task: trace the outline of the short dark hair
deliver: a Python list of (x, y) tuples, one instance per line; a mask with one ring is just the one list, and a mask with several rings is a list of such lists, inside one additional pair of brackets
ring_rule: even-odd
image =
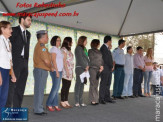
[(7, 28), (8, 25), (10, 25), (10, 22), (6, 21), (0, 21), (0, 34), (1, 36), (2, 32), (1, 28)]
[(127, 49), (127, 53), (132, 47), (132, 46), (128, 46)]
[(36, 36), (38, 40), (42, 38), (46, 33), (39, 33), (41, 34), (37, 34)]
[(19, 17), (19, 25), (21, 22), (22, 17), (24, 20), (29, 16), (32, 20), (32, 16), (29, 14), (25, 12), (23, 14), (22, 12), (20, 16)]
[(61, 48), (64, 47), (68, 50), (71, 50), (70, 44), (72, 43), (72, 38), (70, 37), (65, 37), (62, 44)]
[(153, 64), (159, 64), (157, 62), (153, 62)]
[(118, 41), (118, 44), (119, 46), (125, 42), (125, 40), (121, 39)]
[(108, 43), (106, 42), (111, 41), (112, 37), (108, 35), (104, 37), (104, 43)]
[(93, 39), (91, 43), (91, 48), (96, 48), (97, 50), (97, 47), (100, 43), (101, 42), (97, 39)]
[(140, 46), (139, 45), (136, 49), (137, 51), (141, 49), (144, 49)]
[(50, 43), (51, 43), (51, 46), (56, 46), (57, 38), (61, 38), (58, 36), (53, 36)]

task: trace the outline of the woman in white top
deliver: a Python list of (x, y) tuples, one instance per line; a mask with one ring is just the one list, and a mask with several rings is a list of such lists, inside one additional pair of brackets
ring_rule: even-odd
[(58, 106), (58, 92), (60, 87), (60, 83), (62, 78), (63, 64), (63, 59), (64, 57), (61, 50), (60, 51), (61, 40), (59, 36), (55, 36), (51, 39), (51, 43), (52, 49), (51, 47), (50, 51), (52, 58), (52, 63), (55, 70), (52, 72), (50, 72), (50, 73), (52, 80), (53, 83), (51, 91), (46, 103), (47, 107), (49, 111), (54, 111), (56, 109), (57, 111), (61, 111), (61, 110)]
[[(11, 48), (11, 44), (9, 38), (11, 36), (12, 30), (10, 22), (6, 21), (1, 21), (0, 24), (0, 112), (2, 108), (5, 107), (6, 102), (8, 94), (9, 82), (9, 73), (11, 68), (11, 75), (12, 79), (10, 79), (14, 82), (16, 82), (16, 80), (12, 67), (12, 61)], [(1, 120), (1, 111), (0, 113), (0, 122)]]

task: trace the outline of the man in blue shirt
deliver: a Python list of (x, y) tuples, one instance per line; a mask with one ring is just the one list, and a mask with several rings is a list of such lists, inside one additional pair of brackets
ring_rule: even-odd
[(124, 48), (125, 44), (125, 40), (121, 39), (120, 39), (118, 43), (119, 47), (118, 45), (118, 48), (115, 48), (113, 52), (114, 67), (115, 69), (114, 74), (114, 78), (113, 93), (113, 97), (114, 99), (119, 98), (119, 99), (123, 99), (125, 98), (121, 97), (123, 89), (124, 79), (124, 69), (125, 59), (124, 50), (121, 48)]

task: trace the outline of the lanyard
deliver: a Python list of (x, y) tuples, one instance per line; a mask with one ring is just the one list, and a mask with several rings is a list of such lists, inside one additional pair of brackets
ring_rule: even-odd
[(3, 41), (5, 45), (7, 52), (11, 52), (11, 47), (9, 43), (8, 41), (9, 49), (8, 48), (6, 44), (4, 38)]

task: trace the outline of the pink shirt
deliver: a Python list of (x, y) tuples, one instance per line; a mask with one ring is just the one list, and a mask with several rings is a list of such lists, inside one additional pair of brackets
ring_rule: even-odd
[(134, 68), (135, 68), (139, 69), (139, 65), (140, 66), (144, 68), (145, 64), (144, 61), (144, 57), (137, 53), (136, 53), (133, 58), (134, 64)]
[[(147, 58), (147, 56), (144, 56), (144, 60), (145, 64), (147, 62), (152, 62), (153, 64), (153, 59)], [(145, 65), (146, 72), (147, 71), (153, 71), (153, 66), (151, 65), (152, 66), (147, 66)]]

